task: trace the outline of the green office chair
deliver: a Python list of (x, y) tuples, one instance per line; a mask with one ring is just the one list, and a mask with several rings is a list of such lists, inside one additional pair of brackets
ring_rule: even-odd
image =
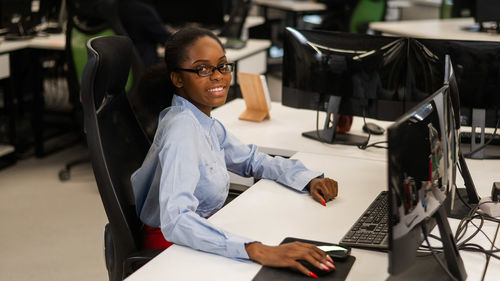
[(385, 16), (386, 10), (386, 0), (360, 0), (357, 4), (352, 13), (349, 24), (349, 31), (352, 33), (364, 33), (368, 30), (368, 26), (370, 22), (383, 21)]
[(445, 19), (452, 18), (453, 16), (452, 10), (454, 5), (452, 0), (443, 0), (441, 1), (440, 12), (440, 17), (441, 19)]
[[(94, 1), (87, 1), (73, 0), (68, 2), (67, 6), (68, 18), (66, 29), (66, 55), (68, 67), (68, 84), (70, 95), (70, 101), (74, 108), (76, 118), (81, 119), (80, 88), (83, 69), (87, 61), (87, 57), (86, 42), (92, 38), (102, 36), (117, 35), (126, 35), (125, 30), (121, 24), (118, 17), (116, 0)], [(127, 92), (132, 91), (135, 87), (137, 81), (144, 71), (144, 67), (137, 51), (133, 48), (132, 63), (132, 69), (128, 77), (126, 88)], [(73, 167), (89, 162), (88, 157), (83, 157), (67, 163), (64, 168), (59, 171), (59, 180), (65, 181), (70, 179), (70, 172)], [(92, 13), (92, 19), (87, 18), (90, 13)], [(83, 129), (83, 123), (79, 126)]]

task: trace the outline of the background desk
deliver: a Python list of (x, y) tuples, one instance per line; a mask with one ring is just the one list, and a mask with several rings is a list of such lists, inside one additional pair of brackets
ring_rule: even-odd
[(305, 1), (283, 0), (252, 0), (252, 4), (259, 6), (261, 9), (261, 15), (265, 18), (265, 22), (269, 22), (268, 9), (272, 9), (281, 11), (286, 13), (286, 17), (285, 21), (287, 26), (290, 25), (293, 27), (296, 27), (298, 22), (299, 17), (306, 15), (312, 14), (316, 14), (321, 13), (327, 9), (326, 5), (322, 3), (315, 3), (311, 1)]
[[(65, 47), (65, 38), (63, 34), (57, 34), (44, 37), (37, 37), (28, 40), (12, 41), (0, 41), (0, 79), (2, 79), (2, 86), (4, 90), (3, 107), (8, 119), (9, 119), (8, 132), (10, 144), (0, 144), (0, 159), (7, 158), (7, 162), (11, 162), (15, 161), (15, 149), (13, 145), (15, 141), (16, 135), (15, 131), (16, 127), (15, 123), (16, 113), (15, 107), (16, 103), (14, 102), (16, 93), (13, 93), (11, 84), (8, 78), (11, 76), (10, 67), (10, 53), (20, 50), (29, 48), (36, 49), (48, 50), (63, 51)], [(35, 143), (40, 142), (42, 137), (35, 134)], [(37, 150), (37, 154), (42, 154), (41, 152)], [(41, 95), (41, 93), (35, 93), (35, 95)], [(40, 146), (37, 145), (38, 150), (40, 150)], [(3, 161), (0, 161), (1, 166)], [(40, 120), (40, 118), (35, 119)]]
[(473, 18), (455, 18), (442, 20), (438, 19), (384, 22), (374, 22), (370, 23), (370, 29), (380, 32), (400, 36), (406, 36), (418, 38), (438, 39), (459, 40), (492, 41), (500, 41), (500, 34), (494, 34), (483, 32), (465, 30), (476, 25)]
[[(267, 244), (277, 245), (287, 236), (330, 242), (338, 242), (380, 191), (386, 189), (387, 174), (385, 161), (352, 158), (343, 156), (322, 155), (307, 153), (297, 153), (294, 158), (300, 159), (310, 169), (324, 171), (326, 176), (338, 179), (340, 188), (339, 197), (329, 203), (324, 207), (316, 202), (307, 194), (301, 194), (268, 180), (261, 180), (210, 218), (209, 221), (228, 231), (252, 238)], [(181, 246), (173, 245), (127, 279), (128, 281), (146, 280), (251, 280), (260, 268), (259, 264), (242, 262), (211, 254), (197, 251)], [(388, 276), (388, 261), (387, 254), (379, 252), (353, 249), (352, 254), (357, 258), (347, 280), (385, 280)], [(485, 264), (484, 255), (476, 253), (462, 253), (470, 280), (479, 280)], [(500, 266), (490, 264), (486, 280), (495, 280), (500, 274)], [(492, 237), (497, 227), (490, 225), (483, 230)], [(487, 240), (478, 235), (473, 241), (488, 246)], [(456, 229), (457, 221), (451, 220), (452, 229)]]
[(326, 5), (322, 3), (315, 3), (311, 1), (305, 1), (283, 0), (252, 0), (252, 3), (262, 7), (269, 8), (280, 9), (278, 10), (300, 13), (306, 13), (322, 11), (326, 10)]
[[(10, 69), (10, 53), (25, 49), (34, 49), (56, 51), (65, 51), (65, 34), (51, 34), (47, 36), (38, 36), (28, 40), (10, 41), (0, 41), (0, 79), (5, 92), (3, 104), (4, 111), (3, 115), (6, 115), (9, 121), (8, 127), (9, 143), (0, 143), (0, 166), (3, 166), (2, 162), (12, 163), (15, 158), (15, 149), (13, 145), (16, 141), (16, 126), (15, 122), (16, 114), (16, 94), (12, 90), (12, 86), (8, 78), (11, 76)], [(249, 39), (246, 46), (241, 49), (226, 49), (226, 55), (229, 60), (235, 62), (237, 71), (256, 73), (265, 73), (267, 65), (267, 51), (270, 46), (270, 41), (266, 40)], [(40, 157), (46, 155), (46, 149), (44, 145), (44, 138), (42, 128), (43, 102), (43, 92), (35, 92), (33, 99), (35, 104), (32, 112), (36, 117), (32, 118), (33, 135), (35, 146), (35, 154)], [(263, 19), (256, 19), (257, 22)]]
[(65, 34), (51, 34), (47, 36), (38, 36), (31, 39), (26, 40), (12, 41), (4, 40), (0, 41), (0, 53), (6, 53), (17, 50), (28, 48), (40, 49), (59, 50), (61, 51), (65, 49)]

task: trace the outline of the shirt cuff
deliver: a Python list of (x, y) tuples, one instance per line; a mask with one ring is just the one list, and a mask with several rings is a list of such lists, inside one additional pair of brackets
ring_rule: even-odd
[(248, 260), (249, 258), (248, 254), (246, 250), (245, 245), (247, 243), (255, 242), (257, 241), (253, 240), (240, 236), (234, 234), (230, 234), (226, 233), (228, 237), (227, 241), (226, 242), (226, 256), (229, 257), (237, 259), (244, 259)]
[(312, 179), (317, 178), (323, 178), (325, 174), (318, 172), (311, 171), (309, 170), (298, 172), (295, 179), (291, 187), (301, 192), (307, 192), (306, 188), (308, 184)]

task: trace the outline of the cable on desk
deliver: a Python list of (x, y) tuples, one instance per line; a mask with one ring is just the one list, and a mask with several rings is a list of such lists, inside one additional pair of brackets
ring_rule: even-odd
[[(463, 218), (457, 227), (455, 234), (455, 239), (457, 243), (457, 247), (459, 250), (473, 252), (479, 252), (485, 254), (487, 261), (487, 265), (489, 262), (489, 258), (492, 257), (496, 259), (500, 260), (500, 256), (496, 253), (500, 253), (500, 249), (493, 244), (498, 234), (498, 229), (500, 226), (500, 219), (495, 218), (478, 212), (479, 206), (486, 203), (490, 203), (492, 201), (486, 201), (471, 209), (471, 210), (467, 216)], [(488, 236), (482, 229), (485, 220), (494, 222), (499, 223), (495, 236), (492, 241)], [(481, 232), (484, 236), (492, 245), (490, 250), (487, 250), (481, 246), (475, 243), (467, 243), (472, 239)], [(462, 241), (460, 240), (464, 239), (465, 232), (467, 231), (469, 223), (473, 225), (476, 229), (475, 231)], [(424, 253), (429, 250), (430, 247), (427, 245), (421, 245), (419, 250)], [(441, 241), (441, 238), (430, 233), (428, 236), (438, 241)], [(433, 251), (443, 251), (442, 247), (433, 247)], [(479, 226), (472, 221), (479, 218), (480, 222)]]
[[(369, 141), (371, 136), (371, 132), (369, 130), (368, 135), (368, 137), (365, 143), (357, 146), (359, 149), (364, 150), (370, 147), (371, 147), (387, 149), (389, 148), (386, 146), (380, 146), (377, 144), (385, 143), (389, 143), (386, 141), (380, 141), (369, 144)], [(364, 126), (366, 126), (365, 109), (363, 106), (363, 122)]]

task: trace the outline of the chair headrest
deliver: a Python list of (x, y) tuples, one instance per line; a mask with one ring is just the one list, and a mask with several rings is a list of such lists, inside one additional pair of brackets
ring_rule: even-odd
[[(132, 41), (127, 36), (104, 36), (91, 39), (87, 42), (89, 61), (93, 60), (97, 60), (97, 66), (95, 70), (94, 93), (100, 93), (113, 96), (125, 92), (125, 87), (130, 70), (133, 47)], [(104, 96), (100, 97), (94, 97), (96, 101), (101, 100), (105, 97)]]

